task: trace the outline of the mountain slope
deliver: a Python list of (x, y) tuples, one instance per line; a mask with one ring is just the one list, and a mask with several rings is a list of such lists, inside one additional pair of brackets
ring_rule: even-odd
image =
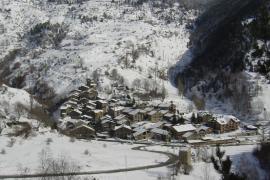
[[(104, 76), (105, 71), (109, 72), (115, 68), (124, 76), (127, 85), (131, 85), (136, 75), (140, 75), (141, 79), (148, 79), (149, 75), (153, 76), (155, 70), (159, 71), (173, 97), (177, 96), (177, 90), (167, 83), (166, 70), (178, 60), (186, 49), (189, 33), (186, 25), (192, 22), (195, 18), (195, 11), (185, 9), (181, 3), (176, 3), (166, 6), (157, 1), (152, 3), (145, 3), (141, 5), (133, 5), (119, 1), (111, 2), (103, 0), (99, 1), (92, 0), (68, 4), (63, 1), (59, 3), (42, 1), (12, 1), (4, 0), (0, 15), (1, 21), (4, 26), (4, 32), (0, 36), (0, 40), (6, 47), (1, 55), (4, 66), (0, 69), (2, 79), (14, 87), (27, 89), (41, 99), (56, 102), (69, 92), (85, 82), (85, 78), (91, 76), (96, 69), (101, 69), (100, 74)], [(158, 84), (164, 84), (163, 80), (158, 76)], [(105, 86), (111, 81), (104, 77)]]

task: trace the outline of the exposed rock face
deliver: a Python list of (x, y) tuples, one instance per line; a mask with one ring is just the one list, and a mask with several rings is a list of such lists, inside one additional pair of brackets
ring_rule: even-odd
[(225, 36), (230, 33), (231, 29), (230, 24), (235, 23), (239, 23), (243, 17), (252, 12), (259, 6), (260, 1), (254, 0), (219, 0), (214, 2), (212, 6), (208, 9), (200, 16), (196, 22), (196, 29), (192, 34), (190, 38), (191, 45), (193, 49), (193, 53), (198, 55), (202, 54), (209, 49), (213, 49), (217, 44), (221, 44), (216, 40), (221, 40)]
[[(249, 106), (247, 102), (249, 99), (247, 90), (249, 85), (242, 73), (245, 67), (244, 60), (246, 53), (250, 48), (251, 44), (246, 36), (247, 34), (242, 24), (243, 19), (253, 14), (259, 7), (261, 2), (256, 0), (221, 0), (216, 2), (197, 19), (195, 26), (196, 28), (190, 38), (190, 54), (192, 54), (189, 60), (189, 64), (179, 70), (176, 76), (170, 76), (174, 84), (179, 87), (179, 82), (181, 85), (182, 91), (190, 98), (194, 97), (194, 94), (200, 94), (202, 99), (207, 100), (209, 94), (216, 96), (217, 99), (224, 102), (228, 100), (234, 104), (246, 104)], [(242, 111), (244, 108), (246, 112), (249, 107), (244, 107), (243, 109), (234, 107), (238, 111)], [(242, 95), (243, 102), (240, 102), (238, 98), (241, 93)], [(177, 72), (177, 68), (172, 68), (170, 72)], [(237, 86), (238, 90), (234, 90)]]

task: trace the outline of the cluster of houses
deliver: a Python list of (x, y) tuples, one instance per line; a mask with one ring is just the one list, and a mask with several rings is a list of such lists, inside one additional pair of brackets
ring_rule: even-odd
[(138, 104), (127, 92), (126, 88), (121, 86), (116, 88), (118, 93), (114, 93), (110, 99), (106, 99), (99, 97), (97, 90), (97, 86), (91, 79), (87, 79), (86, 85), (80, 87), (76, 90), (72, 91), (68, 99), (60, 108), (61, 118), (58, 125), (59, 129), (65, 133), (78, 138), (85, 138), (100, 137), (104, 138), (109, 137), (115, 137), (123, 139), (144, 140), (154, 139), (153, 140), (169, 141), (173, 139), (180, 140), (200, 139), (201, 138), (208, 134), (215, 133), (223, 133), (233, 131), (238, 129), (240, 122), (238, 119), (232, 116), (215, 115), (205, 112), (199, 112), (191, 114), (182, 114), (176, 109), (176, 105), (172, 102), (168, 103), (162, 103), (154, 105), (146, 102)]

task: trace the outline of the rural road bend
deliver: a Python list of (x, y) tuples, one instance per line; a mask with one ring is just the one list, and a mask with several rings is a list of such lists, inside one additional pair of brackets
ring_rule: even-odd
[(105, 174), (112, 173), (126, 172), (131, 171), (135, 171), (140, 170), (149, 169), (167, 166), (174, 164), (175, 164), (178, 158), (177, 156), (171, 153), (159, 151), (147, 150), (144, 148), (148, 146), (140, 146), (132, 148), (133, 150), (144, 151), (166, 155), (168, 158), (168, 160), (164, 162), (161, 162), (157, 164), (142, 166), (128, 168), (124, 168), (108, 170), (87, 171), (83, 172), (84, 171), (78, 172), (66, 173), (62, 173), (56, 174), (58, 173), (52, 174), (32, 174), (14, 175), (0, 175), (0, 179), (16, 179), (29, 178), (48, 177), (67, 176), (87, 175)]

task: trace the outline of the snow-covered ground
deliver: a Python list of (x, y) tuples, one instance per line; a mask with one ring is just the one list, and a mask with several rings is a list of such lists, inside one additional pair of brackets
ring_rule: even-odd
[[(48, 151), (51, 156), (56, 159), (62, 156), (66, 157), (70, 161), (72, 161), (79, 166), (81, 171), (106, 170), (134, 167), (157, 164), (166, 161), (168, 157), (160, 154), (140, 151), (130, 149), (138, 145), (123, 144), (115, 142), (109, 143), (110, 142), (75, 140), (74, 142), (67, 137), (53, 132), (44, 131), (42, 134), (39, 133), (34, 136), (32, 136), (28, 139), (19, 138), (11, 138), (4, 136), (0, 136), (0, 151), (4, 150), (5, 153), (0, 154), (0, 175), (9, 174), (18, 174), (19, 168), (28, 168), (30, 173), (38, 172), (38, 169), (40, 165), (40, 153), (44, 150)], [(15, 142), (12, 145), (11, 141)]]
[[(102, 180), (120, 180), (133, 179), (135, 175), (139, 179), (149, 180), (164, 179), (168, 179), (172, 178), (172, 174), (171, 170), (166, 167), (161, 167), (163, 168), (159, 168), (142, 171), (137, 171), (121, 173), (109, 174), (96, 175), (96, 177)], [(264, 173), (259, 167), (258, 162), (252, 154), (253, 149), (257, 146), (253, 145), (246, 145), (244, 146), (232, 146), (222, 147), (221, 149), (226, 151), (226, 155), (230, 156), (233, 162), (233, 167), (237, 167), (242, 164), (243, 158), (247, 160), (243, 163), (250, 163), (254, 164), (253, 168), (255, 167), (257, 168), (261, 178), (263, 177)], [(189, 175), (179, 174), (176, 177), (176, 179), (193, 180), (202, 180), (208, 177), (212, 180), (219, 180), (220, 176), (214, 169), (211, 163), (205, 163), (201, 161), (196, 161), (192, 163), (193, 169)], [(169, 152), (177, 154), (179, 149), (180, 148), (170, 148), (162, 146), (153, 146), (146, 148), (148, 149)], [(213, 150), (211, 148), (207, 150), (210, 152)], [(191, 151), (196, 152), (194, 149)]]
[[(136, 167), (144, 165), (151, 165), (166, 161), (168, 157), (160, 154), (148, 152), (132, 150), (132, 148), (140, 145), (124, 144), (116, 142), (110, 142), (78, 140), (73, 141), (67, 137), (45, 129), (28, 139), (18, 138), (11, 138), (4, 136), (0, 136), (0, 150), (6, 152), (0, 154), (0, 172), (2, 175), (9, 174), (17, 174), (23, 169), (27, 169), (28, 173), (34, 173), (38, 171), (42, 150), (46, 150), (53, 158), (57, 158), (63, 156), (74, 162), (79, 166), (81, 171), (107, 170), (130, 167)], [(90, 177), (95, 177), (101, 180), (115, 180), (134, 179), (155, 180), (159, 178), (164, 179), (172, 176), (172, 169), (165, 167), (149, 169), (128, 172), (94, 175)], [(263, 175), (263, 171), (259, 167), (257, 160), (252, 154), (253, 149), (257, 146), (254, 145), (245, 145), (241, 146), (224, 146), (221, 149), (226, 151), (226, 155), (230, 156), (233, 162), (233, 167), (241, 168), (243, 161), (254, 164), (254, 167), (257, 167), (260, 174)], [(205, 163), (195, 158), (194, 158), (192, 163), (193, 169), (189, 175), (178, 174), (176, 179), (194, 180), (203, 179), (205, 175), (205, 171), (207, 171), (212, 179), (219, 179), (220, 175), (215, 171), (211, 163)], [(169, 147), (156, 145), (147, 147), (146, 149), (168, 152), (178, 154), (179, 150), (179, 147)], [(215, 148), (209, 148), (207, 149), (201, 149), (207, 151), (211, 155)], [(191, 150), (195, 155), (198, 151), (194, 149)]]
[(40, 104), (33, 99), (31, 101), (31, 97), (29, 93), (24, 90), (13, 88), (11, 88), (5, 85), (1, 85), (3, 86), (0, 86), (0, 130), (6, 128), (5, 123), (7, 122), (15, 119), (20, 121), (20, 117), (22, 121), (30, 121), (34, 122), (34, 120), (30, 120), (26, 118), (28, 118), (28, 112), (30, 109), (32, 103), (32, 107), (40, 107)]
[[(263, 170), (259, 167), (258, 161), (252, 154), (253, 151), (256, 146), (257, 145), (243, 145), (239, 146), (222, 146), (220, 150), (225, 151), (225, 156), (228, 155), (231, 159), (233, 163), (232, 166), (233, 170), (235, 167), (239, 173), (239, 169), (246, 170), (249, 168), (257, 169), (260, 178), (258, 179), (263, 179), (264, 175), (265, 175)], [(206, 175), (206, 170), (208, 173), (208, 177), (213, 180), (217, 180), (221, 177), (220, 176), (216, 171), (213, 166), (212, 163), (205, 163), (200, 160), (196, 158), (199, 151), (195, 149), (192, 149), (192, 153), (195, 155), (192, 163), (193, 169), (190, 174), (191, 175), (186, 175), (180, 174), (176, 177), (180, 179), (190, 180), (205, 179)], [(179, 148), (175, 147), (174, 148), (162, 146), (152, 146), (147, 148), (148, 149), (169, 152), (176, 154), (179, 152)], [(210, 156), (215, 153), (215, 151), (214, 147), (209, 147), (207, 148), (201, 148), (200, 154), (201, 152), (202, 154), (206, 150)], [(243, 165), (243, 164), (247, 164), (244, 166)], [(248, 164), (250, 164), (250, 166), (247, 165)]]

